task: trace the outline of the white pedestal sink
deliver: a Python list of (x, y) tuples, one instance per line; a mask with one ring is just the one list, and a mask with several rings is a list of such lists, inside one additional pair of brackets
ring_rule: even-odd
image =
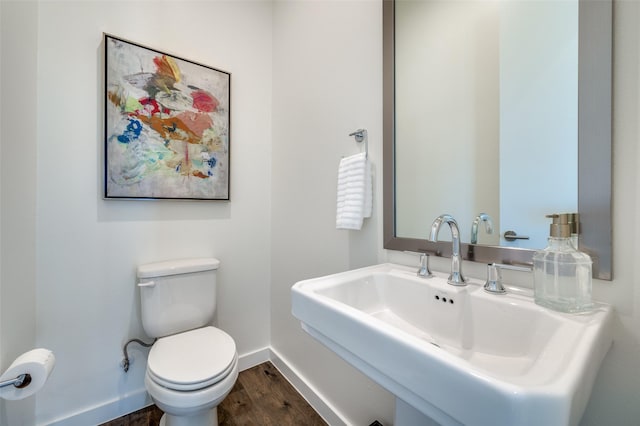
[(612, 309), (599, 303), (591, 313), (577, 315), (559, 313), (537, 306), (531, 297), (516, 294), (496, 295), (485, 292), (480, 281), (473, 281), (463, 288), (446, 284), (446, 275), (438, 273), (430, 279), (416, 277), (415, 269), (391, 263), (298, 282), (292, 287), (292, 312), (301, 322), (304, 330), (396, 396), (396, 426), (421, 424), (462, 425), (577, 425), (584, 411), (598, 370), (612, 342)]

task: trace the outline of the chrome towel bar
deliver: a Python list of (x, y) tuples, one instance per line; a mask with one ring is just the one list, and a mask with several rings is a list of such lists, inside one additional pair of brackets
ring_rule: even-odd
[(355, 137), (356, 142), (360, 143), (364, 141), (365, 143), (365, 155), (368, 159), (368, 137), (367, 130), (365, 129), (359, 129), (349, 134), (349, 136), (351, 136)]

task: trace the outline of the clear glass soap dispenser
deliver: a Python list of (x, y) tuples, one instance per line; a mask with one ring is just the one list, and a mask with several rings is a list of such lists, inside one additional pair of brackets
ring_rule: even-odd
[(592, 308), (592, 262), (590, 257), (585, 253), (578, 251), (571, 240), (570, 214), (555, 214), (546, 216), (554, 219), (550, 227), (550, 236), (548, 240), (548, 247), (537, 252), (533, 257), (534, 277), (534, 290), (535, 302), (540, 305), (558, 311), (572, 313), (588, 311)]

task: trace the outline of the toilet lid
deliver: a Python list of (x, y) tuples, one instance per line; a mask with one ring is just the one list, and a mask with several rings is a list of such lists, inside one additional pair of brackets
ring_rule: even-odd
[(226, 332), (210, 326), (161, 338), (156, 341), (149, 354), (147, 367), (151, 377), (160, 384), (171, 389), (182, 390), (192, 390), (212, 385), (227, 376), (237, 358), (235, 342)]

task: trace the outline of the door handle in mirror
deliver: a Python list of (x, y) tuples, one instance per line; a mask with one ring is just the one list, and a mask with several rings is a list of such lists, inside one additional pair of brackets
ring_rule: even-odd
[(513, 241), (521, 239), (524, 240), (529, 240), (529, 236), (523, 236), (517, 235), (516, 231), (505, 231), (504, 236), (505, 240), (509, 241)]

